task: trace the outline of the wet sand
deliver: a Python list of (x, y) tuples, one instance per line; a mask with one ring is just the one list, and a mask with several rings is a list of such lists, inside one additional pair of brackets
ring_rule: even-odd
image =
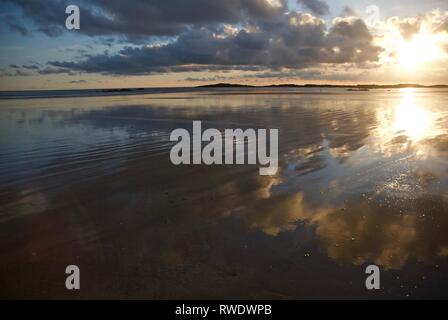
[[(443, 89), (373, 90), (369, 92), (348, 92), (344, 89), (334, 89), (322, 94), (291, 94), (295, 89), (244, 93), (240, 90), (224, 94), (214, 91), (122, 96), (13, 100), (0, 100), (0, 298), (209, 298), (289, 299), (302, 298), (448, 298), (448, 91)], [(276, 176), (263, 177), (258, 174), (258, 166), (173, 166), (169, 159), (171, 131), (177, 128), (191, 129), (192, 120), (201, 120), (205, 128), (279, 128), (280, 170)], [(382, 267), (381, 291), (365, 290), (365, 266), (373, 263)], [(74, 292), (65, 289), (65, 266), (76, 264), (81, 268), (81, 291)]]

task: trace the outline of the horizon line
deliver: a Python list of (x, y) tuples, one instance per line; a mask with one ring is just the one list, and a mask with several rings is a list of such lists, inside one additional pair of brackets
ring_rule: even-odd
[(411, 83), (380, 84), (371, 83), (369, 84), (324, 84), (307, 83), (303, 84), (285, 83), (277, 84), (259, 85), (236, 83), (230, 83), (222, 82), (220, 83), (213, 83), (201, 85), (189, 86), (171, 86), (149, 87), (120, 87), (98, 88), (89, 88), (45, 89), (0, 90), (0, 92), (18, 92), (41, 91), (65, 91), (88, 90), (97, 90), (98, 92), (135, 90), (158, 89), (190, 89), (213, 88), (269, 88), (293, 87), (300, 88), (314, 87), (329, 88), (360, 88), (373, 89), (414, 88), (441, 88), (448, 87), (448, 84), (442, 84), (426, 85)]

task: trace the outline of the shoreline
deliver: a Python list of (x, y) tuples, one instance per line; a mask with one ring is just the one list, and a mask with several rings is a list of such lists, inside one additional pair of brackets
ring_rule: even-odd
[[(251, 92), (231, 91), (229, 90), (242, 90), (297, 89), (347, 89), (347, 92), (355, 93), (364, 92), (371, 90), (386, 90), (411, 88), (420, 89), (448, 89), (448, 85), (434, 85), (428, 86), (416, 84), (405, 84), (383, 85), (369, 84), (371, 85), (332, 85), (326, 84), (322, 85), (310, 84), (299, 85), (291, 84), (270, 85), (262, 86), (245, 85), (224, 83), (216, 84), (191, 87), (172, 87), (132, 88), (91, 89), (70, 89), (48, 90), (29, 90), (7, 91), (0, 91), (0, 100), (27, 99), (67, 98), (99, 97), (106, 96), (124, 96), (133, 95), (156, 94), (182, 93), (193, 92), (210, 92), (209, 90), (217, 89), (217, 94), (227, 95), (240, 94), (274, 94), (279, 93), (274, 91), (255, 91)], [(336, 94), (333, 92), (301, 92), (285, 91), (280, 94)]]

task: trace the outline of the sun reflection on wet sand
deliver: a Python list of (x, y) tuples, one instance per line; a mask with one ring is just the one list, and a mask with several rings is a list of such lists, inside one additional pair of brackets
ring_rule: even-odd
[(416, 89), (410, 88), (406, 88), (399, 91), (399, 100), (395, 105), (379, 108), (377, 112), (378, 126), (372, 135), (375, 140), (376, 147), (387, 156), (389, 156), (412, 149), (415, 155), (424, 156), (427, 152), (424, 141), (436, 136), (441, 130), (436, 126), (437, 114), (432, 111), (428, 108), (420, 105), (416, 98), (417, 93)]
[(417, 142), (427, 138), (433, 133), (434, 122), (435, 118), (434, 114), (429, 111), (417, 105), (415, 94), (415, 89), (409, 88), (400, 90), (403, 96), (402, 101), (395, 109), (394, 121), (392, 126), (395, 132), (404, 134), (414, 142)]
[[(56, 283), (54, 270), (75, 257), (90, 267), (97, 287), (83, 290), (86, 297), (122, 297), (131, 291), (136, 297), (248, 297), (257, 293), (261, 297), (310, 297), (313, 293), (341, 297), (340, 290), (347, 290), (347, 295), (360, 297), (360, 293), (346, 285), (357, 277), (352, 273), (366, 263), (376, 263), (385, 270), (394, 270), (416, 282), (415, 273), (406, 270), (414, 261), (418, 271), (447, 261), (440, 274), (447, 271), (448, 233), (448, 133), (447, 92), (408, 89), (397, 91), (375, 91), (349, 94), (344, 90), (325, 95), (264, 94), (256, 95), (184, 94), (177, 96), (84, 99), (80, 108), (78, 99), (11, 101), (0, 107), (0, 127), (5, 133), (0, 139), (0, 212), (0, 231), (8, 240), (0, 243), (2, 272), (8, 275), (0, 286), (22, 298), (25, 291), (13, 278), (19, 277), (28, 284), (27, 297), (42, 297), (42, 288), (46, 288), (49, 297), (62, 297), (67, 293), (57, 286), (47, 288), (48, 283)], [(218, 129), (237, 127), (271, 127), (280, 129), (279, 152), (281, 156), (279, 174), (273, 177), (259, 177), (257, 167), (172, 166), (169, 160), (169, 134), (174, 128), (187, 127), (197, 118)], [(29, 242), (39, 258), (41, 274), (35, 278), (29, 255)], [(400, 283), (392, 286), (386, 297), (400, 297), (405, 292)], [(424, 274), (438, 275), (434, 268)]]

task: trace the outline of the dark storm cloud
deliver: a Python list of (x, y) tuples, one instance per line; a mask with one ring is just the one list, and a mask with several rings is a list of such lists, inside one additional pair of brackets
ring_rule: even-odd
[(330, 11), (328, 6), (325, 1), (319, 0), (297, 0), (298, 3), (302, 5), (308, 9), (314, 14), (320, 16), (328, 15)]
[(25, 36), (29, 34), (29, 32), (27, 28), (20, 23), (16, 17), (12, 15), (9, 15), (4, 18), (6, 20), (4, 20), (10, 29), (11, 30), (17, 32), (22, 35)]
[(32, 70), (38, 70), (39, 68), (39, 66), (35, 64), (26, 64), (21, 66), (23, 67), (21, 68)]
[(152, 0), (148, 1), (140, 0), (48, 0), (6, 0), (17, 5), (22, 11), (24, 16), (33, 20), (39, 30), (52, 37), (60, 35), (65, 29), (65, 7), (70, 4), (75, 4), (80, 7), (82, 24), (79, 32), (92, 36), (103, 35), (123, 35), (129, 38), (147, 36), (161, 36), (165, 35), (172, 36), (184, 31), (190, 26), (194, 26), (221, 23), (237, 23), (247, 19), (268, 19), (276, 15), (285, 8), (285, 0), (278, 1), (282, 6), (275, 6), (264, 0), (227, 0), (223, 1), (199, 0)]
[(194, 28), (181, 34), (176, 41), (164, 45), (154, 46), (127, 47), (115, 54), (106, 53), (92, 56), (80, 61), (54, 61), (49, 64), (55, 67), (81, 72), (123, 75), (187, 71), (234, 70), (247, 70), (293, 68), (303, 68), (322, 63), (360, 63), (377, 61), (382, 48), (372, 45), (373, 37), (362, 20), (353, 18), (337, 19), (328, 31), (323, 21), (310, 15), (297, 12), (291, 12), (287, 14), (282, 14), (252, 26), (252, 32), (244, 29), (230, 32), (224, 28)]
[(106, 46), (108, 47), (112, 47), (114, 45), (115, 41), (116, 40), (112, 37), (109, 37), (105, 38), (99, 38), (95, 40), (95, 44), (100, 45)]
[[(94, 73), (114, 75), (131, 75), (196, 71), (229, 71), (233, 70), (256, 71), (280, 70), (286, 68), (304, 69), (324, 63), (332, 64), (376, 62), (381, 49), (372, 44), (373, 39), (363, 20), (352, 18), (337, 18), (329, 28), (324, 21), (312, 15), (293, 11), (288, 12), (286, 0), (230, 0), (222, 1), (200, 0), (154, 0), (150, 1), (136, 0), (123, 1), (119, 0), (6, 0), (18, 6), (25, 17), (32, 20), (39, 31), (53, 37), (65, 32), (65, 7), (69, 4), (78, 4), (81, 10), (81, 28), (78, 32), (95, 37), (94, 43), (110, 47), (117, 43), (129, 45), (116, 52), (106, 51), (102, 54), (90, 54), (86, 52), (70, 61), (50, 61), (47, 68), (35, 70), (38, 74), (77, 73)], [(319, 0), (298, 1), (316, 15), (324, 15), (329, 13), (327, 4)]]
[(67, 69), (57, 68), (50, 67), (46, 67), (37, 71), (38, 74), (43, 75), (62, 74), (67, 74), (71, 75), (75, 74), (75, 73)]

